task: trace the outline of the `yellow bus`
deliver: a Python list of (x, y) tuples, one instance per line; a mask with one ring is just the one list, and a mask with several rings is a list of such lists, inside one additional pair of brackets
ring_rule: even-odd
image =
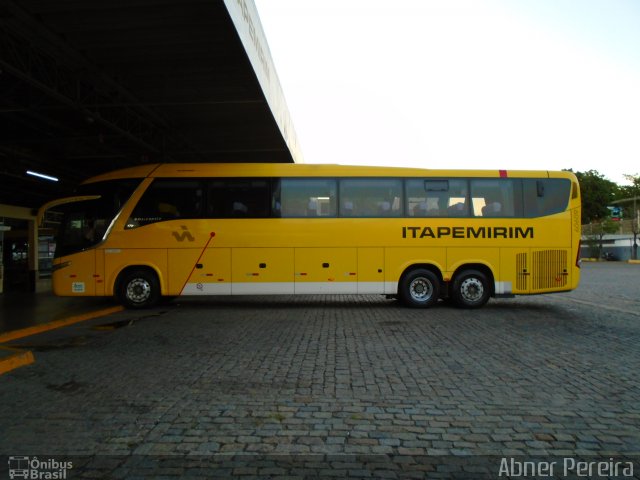
[(482, 307), (490, 298), (567, 291), (576, 288), (579, 282), (580, 192), (577, 179), (571, 172), (427, 170), (407, 168), (290, 164), (155, 164), (129, 168), (91, 178), (80, 186), (76, 196), (44, 205), (63, 214), (53, 266), (53, 291), (59, 296), (113, 296), (130, 308), (151, 307), (164, 297), (189, 295), (350, 294), (380, 294), (398, 298), (409, 307), (427, 307), (445, 298), (463, 308)]

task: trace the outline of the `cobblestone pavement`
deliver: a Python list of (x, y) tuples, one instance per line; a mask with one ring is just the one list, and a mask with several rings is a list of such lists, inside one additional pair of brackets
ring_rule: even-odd
[[(215, 458), (215, 476), (296, 477), (313, 470), (318, 476), (387, 477), (392, 478), (453, 477), (455, 459), (514, 457), (632, 457), (638, 474), (640, 447), (640, 265), (609, 263), (583, 265), (583, 285), (573, 293), (492, 301), (482, 310), (468, 311), (441, 304), (429, 310), (412, 310), (378, 296), (275, 297), (186, 300), (147, 312), (124, 312), (99, 321), (111, 324), (96, 330), (94, 323), (69, 329), (55, 338), (22, 340), (35, 346), (36, 364), (0, 377), (0, 455), (73, 456), (92, 459), (84, 474), (127, 479), (152, 471), (167, 478), (208, 478), (212, 465), (203, 470), (196, 467)], [(480, 467), (476, 475), (498, 476)]]

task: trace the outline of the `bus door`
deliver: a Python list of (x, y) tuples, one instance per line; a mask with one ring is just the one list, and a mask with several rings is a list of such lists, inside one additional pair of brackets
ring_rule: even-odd
[(357, 253), (357, 248), (295, 248), (295, 294), (326, 294), (330, 293), (347, 294), (358, 294)]

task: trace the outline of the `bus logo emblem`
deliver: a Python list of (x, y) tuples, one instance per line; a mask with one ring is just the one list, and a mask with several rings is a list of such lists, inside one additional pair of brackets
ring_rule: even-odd
[(188, 230), (186, 226), (181, 226), (182, 232), (174, 231), (173, 230), (172, 234), (175, 238), (177, 241), (182, 242), (186, 239), (190, 242), (196, 241), (195, 240), (195, 239), (191, 233)]

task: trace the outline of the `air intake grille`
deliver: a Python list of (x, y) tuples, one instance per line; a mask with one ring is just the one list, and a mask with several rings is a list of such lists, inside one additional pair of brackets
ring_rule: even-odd
[(533, 252), (533, 281), (532, 290), (536, 290), (553, 289), (566, 286), (568, 277), (567, 250), (547, 250), (541, 251)]
[(528, 274), (526, 269), (527, 267), (527, 253), (520, 253), (516, 255), (516, 273), (517, 271), (516, 287), (518, 291), (527, 291), (527, 284)]

